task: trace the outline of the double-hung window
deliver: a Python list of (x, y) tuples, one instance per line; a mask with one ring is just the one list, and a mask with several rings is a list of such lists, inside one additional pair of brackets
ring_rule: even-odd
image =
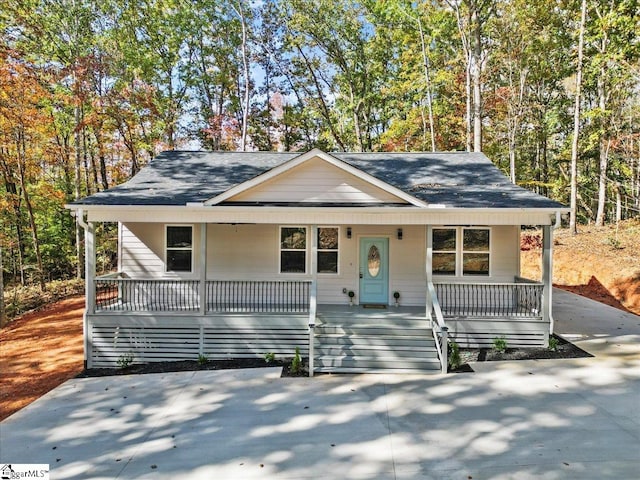
[(317, 273), (324, 274), (338, 274), (339, 233), (339, 227), (319, 227), (317, 237)]
[(191, 272), (193, 263), (193, 226), (166, 226), (166, 270), (169, 272)]
[(488, 276), (490, 272), (490, 230), (487, 228), (462, 228), (462, 275), (475, 275)]
[(490, 229), (485, 227), (448, 227), (446, 228), (434, 228), (432, 232), (433, 247), (432, 262), (432, 271), (434, 275), (463, 276), (490, 276)]
[(306, 267), (307, 263), (306, 259), (307, 249), (307, 227), (280, 227), (280, 273), (306, 273)]
[[(280, 273), (307, 273), (307, 254), (309, 245), (308, 238), (308, 227), (302, 226), (281, 226), (280, 231), (279, 245), (280, 253)], [(337, 274), (339, 261), (339, 242), (340, 232), (339, 227), (318, 227), (317, 232), (317, 273), (324, 274)]]

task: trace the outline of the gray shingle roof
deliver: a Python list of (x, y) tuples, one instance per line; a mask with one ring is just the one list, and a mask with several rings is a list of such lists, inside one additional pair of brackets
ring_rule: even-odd
[[(485, 155), (478, 153), (354, 153), (332, 152), (332, 156), (430, 204), (439, 204), (456, 208), (565, 208), (561, 204), (512, 184)], [(204, 202), (226, 191), (300, 155), (299, 153), (255, 152), (234, 152), (168, 151), (160, 154), (129, 181), (113, 188), (79, 200), (73, 205), (182, 205), (193, 202)]]

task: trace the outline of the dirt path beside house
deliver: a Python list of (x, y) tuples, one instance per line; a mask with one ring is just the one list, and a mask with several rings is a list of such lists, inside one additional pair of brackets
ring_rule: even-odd
[(4, 419), (67, 380), (76, 376), (83, 370), (82, 318), (84, 310), (84, 297), (73, 297), (55, 303), (41, 310), (26, 314), (0, 330), (0, 420)]

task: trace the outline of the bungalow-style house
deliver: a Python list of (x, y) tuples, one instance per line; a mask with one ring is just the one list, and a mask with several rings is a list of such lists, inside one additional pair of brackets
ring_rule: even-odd
[[(509, 346), (545, 345), (554, 328), (551, 307), (552, 233), (567, 207), (510, 183), (485, 155), (476, 153), (328, 153), (315, 149), (305, 153), (171, 151), (160, 154), (127, 183), (69, 204), (86, 233), (86, 278), (85, 357), (87, 367), (111, 367), (124, 360), (138, 362), (207, 358), (292, 357), (297, 347), (307, 360), (310, 372), (398, 371), (446, 371), (448, 342), (454, 341), (460, 346), (491, 346), (495, 338), (504, 338)], [(95, 226), (97, 222), (118, 222), (118, 272), (95, 277)], [(520, 278), (520, 230), (523, 225), (543, 228), (542, 282)]]

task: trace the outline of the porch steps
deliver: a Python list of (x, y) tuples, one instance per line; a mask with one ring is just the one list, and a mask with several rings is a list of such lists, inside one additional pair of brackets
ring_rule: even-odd
[(315, 328), (315, 346), (314, 371), (321, 373), (439, 373), (441, 369), (434, 341), (426, 320), (417, 316), (404, 317), (397, 315), (372, 314), (368, 312), (362, 315), (354, 314), (346, 318), (338, 314), (321, 314)]

